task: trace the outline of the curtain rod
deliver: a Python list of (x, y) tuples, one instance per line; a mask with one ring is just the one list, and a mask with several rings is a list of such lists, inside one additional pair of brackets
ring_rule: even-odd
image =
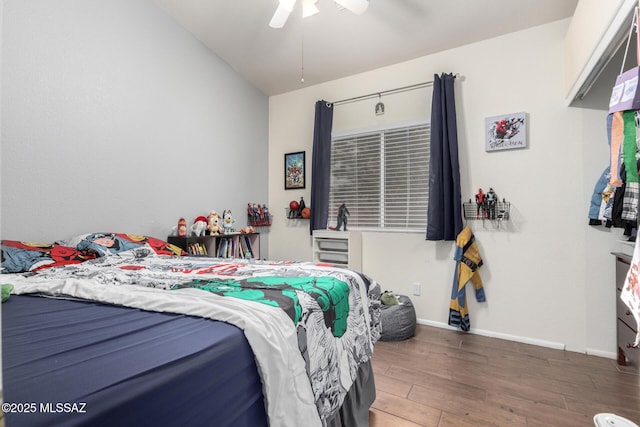
[[(433, 86), (433, 80), (397, 88), (369, 94), (359, 96), (341, 100), (332, 102), (331, 104), (336, 105), (344, 104), (382, 96), (383, 95), (393, 94)], [(461, 78), (461, 75), (458, 73), (454, 75), (454, 78)]]

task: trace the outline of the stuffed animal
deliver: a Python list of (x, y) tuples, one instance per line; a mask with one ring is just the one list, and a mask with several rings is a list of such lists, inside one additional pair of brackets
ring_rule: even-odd
[(220, 224), (220, 218), (219, 214), (215, 211), (211, 211), (207, 217), (207, 228), (209, 231), (211, 236), (212, 235), (218, 235), (220, 234), (222, 230), (222, 226)]
[(382, 304), (387, 306), (398, 305), (399, 303), (398, 299), (394, 294), (392, 291), (384, 291), (381, 295), (380, 300)]
[(172, 229), (172, 236), (185, 237), (186, 237), (187, 230), (186, 225), (186, 221), (184, 218), (180, 218), (177, 224), (178, 225), (173, 226)]
[(223, 232), (226, 234), (231, 233), (234, 231), (233, 224), (235, 221), (232, 216), (232, 214), (231, 210), (224, 210), (223, 213), (223, 223), (222, 221)]
[(202, 216), (198, 216), (194, 221), (190, 228), (191, 234), (195, 236), (204, 236), (207, 229), (208, 222), (206, 217)]

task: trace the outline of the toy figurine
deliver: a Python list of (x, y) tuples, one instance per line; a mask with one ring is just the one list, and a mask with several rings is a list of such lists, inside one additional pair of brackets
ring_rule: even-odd
[(224, 210), (223, 213), (223, 221), (222, 223), (223, 233), (226, 234), (232, 233), (234, 231), (233, 224), (235, 221), (232, 216), (232, 214), (231, 210)]
[(252, 204), (248, 202), (247, 207), (247, 212), (248, 218), (250, 223), (255, 221), (253, 214)]
[(476, 219), (477, 218), (484, 218), (486, 213), (485, 202), (485, 195), (482, 190), (483, 189), (479, 188), (478, 192), (475, 196), (475, 200), (477, 207)]
[(498, 199), (497, 195), (491, 187), (490, 190), (486, 193), (485, 198), (486, 207), (487, 213), (488, 218), (492, 220), (496, 220), (496, 204)]
[(302, 217), (302, 212), (306, 207), (306, 205), (303, 199), (303, 197), (301, 197), (299, 203), (299, 205), (297, 211), (297, 217)]
[(207, 229), (209, 230), (209, 234), (212, 235), (219, 235), (222, 230), (222, 228), (220, 224), (220, 219), (219, 214), (215, 211), (211, 211), (207, 217), (207, 223), (208, 221)]
[(180, 237), (186, 237), (187, 235), (187, 230), (186, 221), (184, 218), (180, 218), (178, 222), (177, 231), (177, 235)]
[(203, 216), (200, 216), (196, 217), (193, 223), (190, 228), (191, 234), (194, 236), (204, 236), (207, 228), (207, 218)]
[(344, 223), (344, 231), (347, 231), (347, 218), (350, 214), (347, 208), (345, 203), (342, 203), (338, 209), (337, 222), (336, 230), (339, 231), (343, 225)]

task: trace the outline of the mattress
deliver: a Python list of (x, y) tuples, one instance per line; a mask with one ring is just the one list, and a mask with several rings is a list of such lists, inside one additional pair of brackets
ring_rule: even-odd
[[(187, 257), (167, 243), (146, 236), (117, 234), (92, 233), (52, 244), (37, 244), (14, 241), (2, 241), (3, 264), (3, 282), (13, 286), (12, 296), (34, 294), (76, 299), (146, 311), (196, 317), (224, 322), (241, 329), (251, 349), (260, 377), (265, 410), (270, 426), (297, 427), (302, 421), (309, 427), (332, 425), (337, 420), (351, 427), (351, 416), (356, 415), (360, 425), (367, 425), (365, 404), (372, 401), (375, 392), (367, 393), (357, 406), (365, 410), (356, 414), (344, 411), (350, 392), (364, 384), (372, 392), (373, 377), (367, 375), (374, 344), (380, 335), (380, 285), (365, 274), (342, 266), (320, 263)], [(80, 364), (80, 378), (91, 370)], [(115, 349), (111, 357), (124, 363)], [(60, 334), (56, 341), (67, 342)], [(72, 365), (70, 357), (65, 363)]]
[(13, 295), (2, 306), (4, 407), (8, 426), (74, 426), (78, 425), (105, 426), (175, 425), (188, 426), (267, 426), (262, 387), (252, 351), (241, 329), (224, 322), (178, 314), (153, 312), (92, 302), (21, 295)]

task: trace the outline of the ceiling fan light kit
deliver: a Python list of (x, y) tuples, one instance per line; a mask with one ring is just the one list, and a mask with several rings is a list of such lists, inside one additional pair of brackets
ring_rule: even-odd
[(319, 13), (319, 9), (317, 8), (316, 4), (318, 0), (302, 0), (302, 9), (303, 7), (302, 16), (303, 18), (307, 18)]
[[(296, 0), (279, 0), (278, 6), (269, 24), (270, 27), (275, 28), (282, 28), (285, 24), (295, 5)], [(369, 6), (369, 0), (334, 0), (334, 2), (343, 8), (348, 10), (353, 13), (359, 15), (363, 14)], [(312, 16), (320, 12), (316, 5), (317, 0), (301, 0), (302, 4), (302, 17), (305, 18)]]
[(368, 7), (370, 1), (366, 0), (334, 0), (337, 4), (341, 6), (355, 14), (360, 15), (364, 13)]
[(282, 28), (286, 22), (290, 14), (293, 10), (295, 4), (295, 0), (279, 0), (279, 4), (269, 24), (273, 28)]

